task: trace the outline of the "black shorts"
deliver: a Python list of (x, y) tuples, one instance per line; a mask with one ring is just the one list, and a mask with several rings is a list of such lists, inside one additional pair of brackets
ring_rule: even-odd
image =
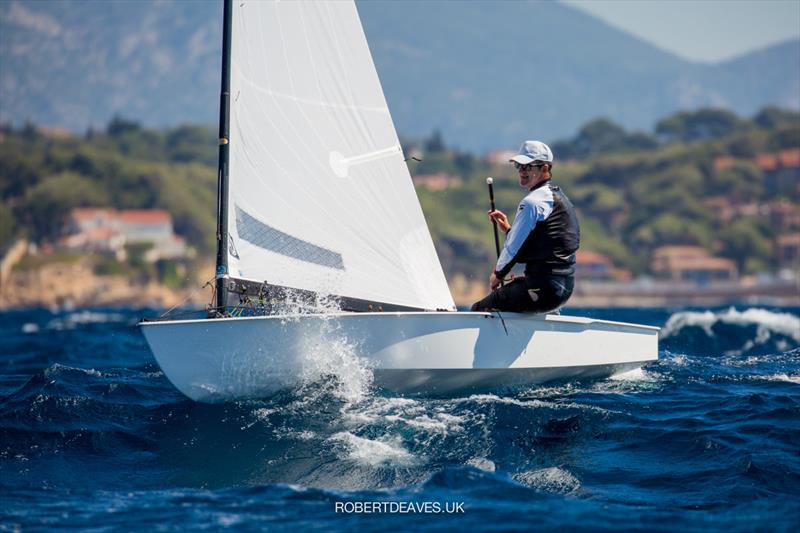
[(517, 278), (494, 291), (490, 294), (472, 306), (471, 311), (482, 311), (495, 310), (515, 312), (528, 312), (545, 313), (556, 309), (564, 304), (572, 294), (574, 286), (574, 277), (570, 275), (556, 275), (526, 274), (525, 277)]

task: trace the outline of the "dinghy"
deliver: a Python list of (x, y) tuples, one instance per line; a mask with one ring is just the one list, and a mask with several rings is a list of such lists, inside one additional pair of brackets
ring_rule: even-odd
[(205, 319), (142, 321), (141, 328), (156, 359), (168, 379), (190, 399), (209, 402), (261, 397), (299, 383), (325, 352), (344, 345), (373, 373), (375, 385), (400, 393), (435, 395), (469, 394), (564, 379), (599, 378), (631, 370), (657, 358), (659, 328), (570, 316), (503, 313), (457, 312), (417, 197), (353, 1), (298, 2), (227, 0), (224, 6), (222, 83), (221, 93), (216, 281), (214, 303)]

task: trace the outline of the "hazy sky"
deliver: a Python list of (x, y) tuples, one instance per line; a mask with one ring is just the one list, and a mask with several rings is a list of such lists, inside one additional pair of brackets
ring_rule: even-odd
[(565, 3), (585, 11), (618, 28), (622, 29), (664, 49), (691, 61), (714, 62), (726, 59), (792, 38), (800, 38), (800, 0), (561, 0)]

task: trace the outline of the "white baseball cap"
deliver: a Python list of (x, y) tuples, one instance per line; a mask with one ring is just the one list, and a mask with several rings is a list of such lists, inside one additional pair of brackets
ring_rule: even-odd
[(509, 161), (521, 164), (527, 164), (536, 161), (553, 162), (553, 155), (551, 150), (548, 145), (540, 141), (528, 140), (523, 143), (518, 154), (511, 158)]

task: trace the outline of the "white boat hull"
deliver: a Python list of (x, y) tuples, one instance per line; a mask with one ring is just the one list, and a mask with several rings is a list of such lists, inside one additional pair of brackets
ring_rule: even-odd
[(335, 365), (343, 363), (329, 355), (345, 351), (374, 372), (374, 385), (405, 394), (446, 395), (474, 393), (564, 379), (605, 377), (639, 367), (658, 358), (658, 328), (570, 316), (493, 313), (414, 312), (410, 313), (344, 313), (149, 322), (140, 325), (160, 368), (177, 389), (193, 400), (211, 402), (267, 396), (281, 389), (298, 384), (303, 378), (325, 370), (320, 361)]

